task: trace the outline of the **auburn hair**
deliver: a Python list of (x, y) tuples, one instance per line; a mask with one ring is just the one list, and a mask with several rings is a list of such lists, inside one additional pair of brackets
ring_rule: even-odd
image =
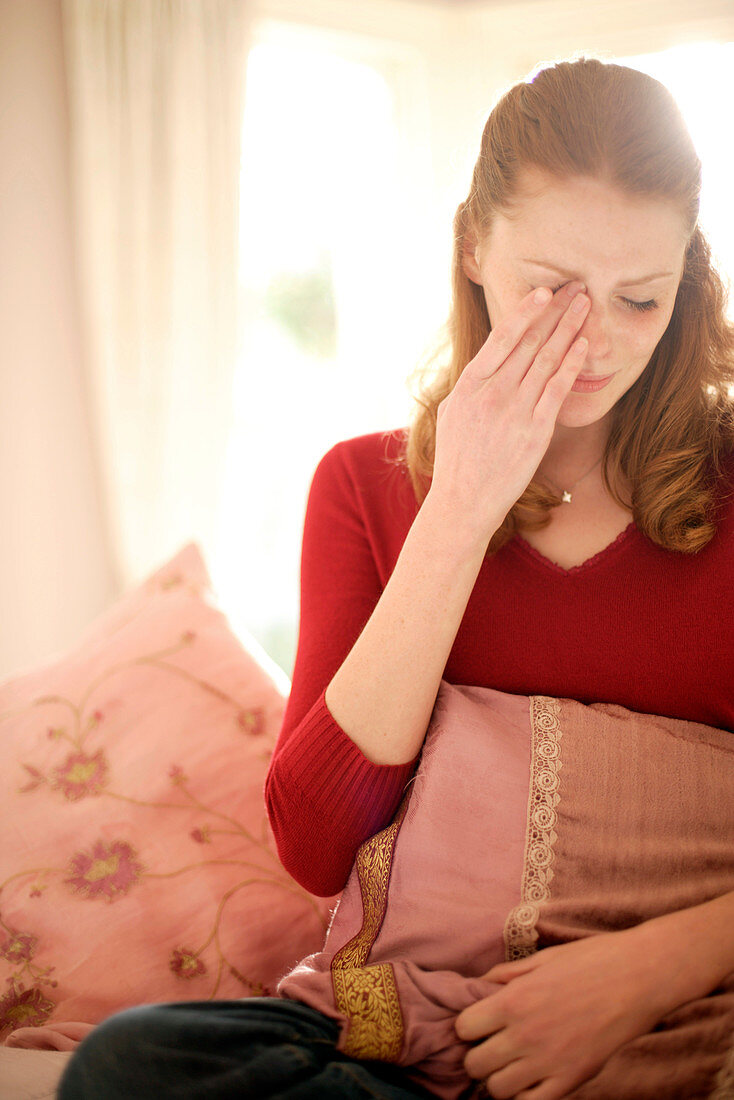
[[(418, 503), (426, 497), (433, 471), (438, 407), (492, 331), (482, 288), (467, 277), (462, 264), (465, 241), (486, 239), (496, 214), (509, 211), (520, 197), (523, 171), (537, 168), (557, 180), (577, 176), (597, 178), (630, 195), (673, 200), (681, 210), (688, 240), (683, 272), (670, 322), (641, 375), (613, 407), (601, 469), (605, 488), (618, 503), (626, 506), (617, 489), (617, 474), (629, 480), (634, 521), (645, 535), (664, 548), (693, 554), (707, 544), (716, 532), (717, 508), (726, 497), (725, 464), (734, 447), (734, 325), (726, 318), (727, 289), (713, 262), (709, 245), (698, 223), (702, 167), (677, 104), (662, 83), (635, 69), (584, 56), (540, 69), (532, 79), (516, 84), (498, 100), (486, 123), (468, 197), (455, 214), (451, 309), (445, 329), (444, 353), (436, 352), (430, 379), (423, 377), (401, 460), (407, 467)], [(494, 553), (519, 530), (545, 528), (561, 499), (541, 482), (531, 481), (490, 541), (487, 553)]]

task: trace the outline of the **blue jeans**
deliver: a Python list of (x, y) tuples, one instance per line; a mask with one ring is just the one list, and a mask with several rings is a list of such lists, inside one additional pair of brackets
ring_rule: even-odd
[(191, 1098), (195, 1100), (254, 1100), (282, 1097), (292, 1100), (325, 1100), (329, 1098), (362, 1098), (366, 1100), (404, 1100), (434, 1096), (407, 1078), (401, 1068), (384, 1062), (354, 1060), (335, 1049), (339, 1031), (337, 1023), (301, 1002), (273, 997), (251, 998), (243, 1000), (171, 1003), (129, 1009), (104, 1021), (83, 1041), (68, 1064), (60, 1082), (58, 1096), (60, 1100), (158, 1100), (165, 1098)]

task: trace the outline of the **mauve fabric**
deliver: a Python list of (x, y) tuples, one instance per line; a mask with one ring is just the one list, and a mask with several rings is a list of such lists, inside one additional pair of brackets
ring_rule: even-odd
[[(541, 696), (527, 697), (442, 682), (418, 770), (394, 825), (362, 846), (321, 952), (304, 959), (278, 986), (278, 994), (309, 1004), (340, 1024), (339, 1047), (353, 1053), (354, 1038), (375, 1036), (397, 1011), (396, 1049), (387, 1059), (403, 1066), (412, 1078), (444, 1100), (470, 1096), (475, 1086), (462, 1067), (468, 1046), (456, 1040), (455, 1014), (498, 988), (480, 978), (495, 962), (589, 935), (623, 928), (734, 891), (734, 739), (728, 730), (609, 706)], [(652, 1032), (622, 1047), (594, 1078), (573, 1091), (574, 1100), (686, 1100), (734, 1097), (734, 979), (717, 991), (668, 1015)], [(397, 1008), (391, 1013), (369, 990), (346, 1003), (336, 991), (386, 968), (393, 972)], [(370, 942), (361, 960), (362, 972), (343, 970), (343, 957), (366, 938)], [(383, 856), (391, 827), (395, 836), (387, 879)], [(384, 912), (374, 899), (385, 887)]]
[[(478, 977), (506, 957), (503, 933), (507, 913), (520, 902), (531, 746), (528, 698), (475, 688), (457, 688), (442, 684), (394, 854), (389, 885), (389, 904), (369, 957), (370, 964), (391, 962), (397, 984), (405, 1034), (398, 1064), (412, 1067), (413, 1078), (439, 1095), (454, 1100), (471, 1083), (462, 1065), (469, 1046), (459, 1041), (453, 1028), (456, 1014), (498, 987)], [(352, 871), (321, 952), (305, 959), (279, 983), (277, 993), (306, 1003), (341, 1023), (340, 1050), (350, 1027), (335, 1003), (331, 975), (332, 956), (363, 926), (363, 904), (359, 875)]]

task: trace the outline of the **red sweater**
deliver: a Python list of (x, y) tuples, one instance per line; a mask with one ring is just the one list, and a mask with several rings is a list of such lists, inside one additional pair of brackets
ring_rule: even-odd
[[(515, 694), (546, 694), (585, 702), (612, 702), (633, 710), (695, 721), (734, 731), (734, 495), (724, 508), (715, 538), (695, 556), (667, 551), (650, 542), (632, 523), (610, 546), (581, 565), (566, 571), (545, 558), (518, 536), (483, 562), (443, 675), (452, 684), (480, 685)], [(300, 634), (289, 702), (266, 782), (266, 804), (283, 864), (298, 882), (315, 894), (329, 896), (343, 889), (359, 844), (390, 822), (417, 761), (396, 766), (371, 764), (331, 716), (324, 702), (324, 691), (369, 618), (390, 575), (417, 510), (407, 472), (394, 464), (404, 435), (402, 431), (366, 435), (337, 444), (322, 459), (314, 475), (306, 513), (302, 553)]]

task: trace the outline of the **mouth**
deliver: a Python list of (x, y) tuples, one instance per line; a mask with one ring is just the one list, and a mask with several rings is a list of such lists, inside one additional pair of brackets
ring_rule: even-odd
[(605, 376), (587, 375), (580, 374), (576, 379), (572, 387), (572, 391), (581, 392), (592, 392), (601, 389), (615, 376), (611, 374)]

